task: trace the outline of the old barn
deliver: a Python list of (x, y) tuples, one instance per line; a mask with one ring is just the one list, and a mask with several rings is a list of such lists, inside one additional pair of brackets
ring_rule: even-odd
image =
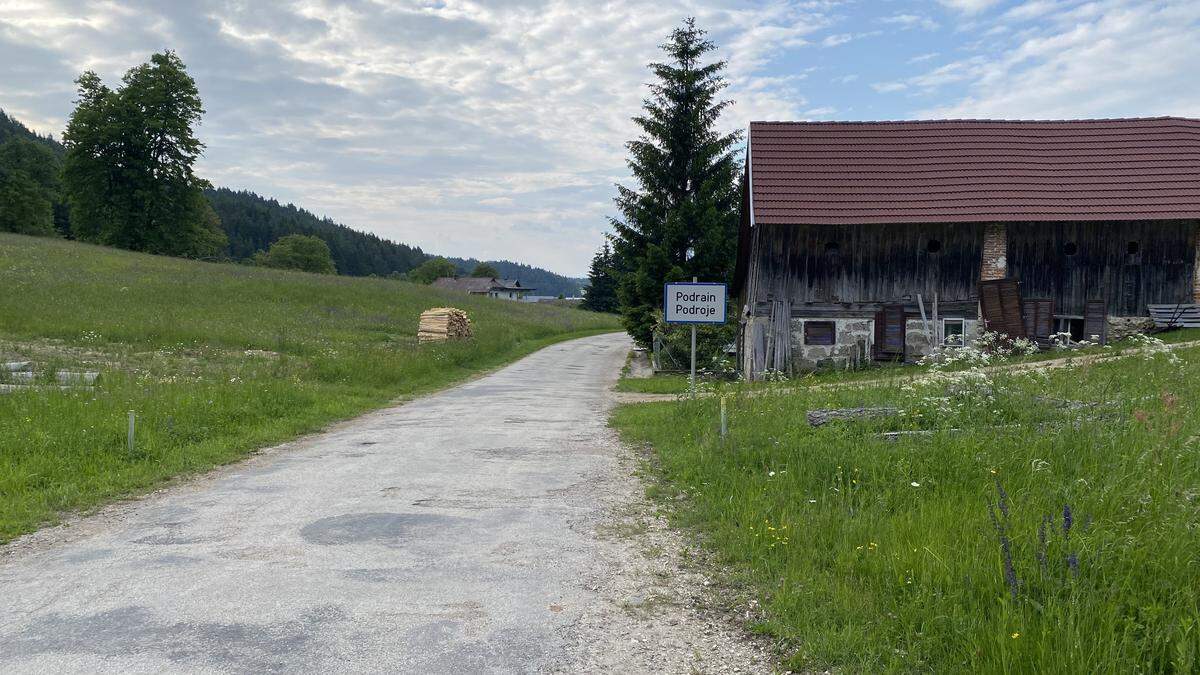
[(1165, 304), (1185, 312), (1200, 300), (1197, 227), (1200, 210), (1200, 120), (1175, 118), (1062, 121), (925, 121), (850, 123), (758, 122), (750, 124), (735, 289), (740, 305), (739, 366), (749, 378), (768, 370), (794, 371), (868, 360), (917, 358), (937, 344), (969, 341), (984, 325), (1010, 335), (1042, 340), (1059, 331), (1081, 338), (1116, 336), (1147, 327), (1152, 305), (1160, 314)]

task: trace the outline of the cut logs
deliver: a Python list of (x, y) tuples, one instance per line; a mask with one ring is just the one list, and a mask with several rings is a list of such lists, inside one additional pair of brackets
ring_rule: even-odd
[(464, 339), (472, 337), (470, 321), (465, 311), (455, 308), (442, 307), (430, 309), (421, 314), (418, 331), (418, 339), (421, 343), (447, 340), (452, 339)]

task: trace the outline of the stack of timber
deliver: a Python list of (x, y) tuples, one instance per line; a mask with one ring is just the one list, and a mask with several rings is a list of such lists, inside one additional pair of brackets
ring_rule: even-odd
[(418, 332), (418, 339), (421, 343), (454, 339), (463, 339), (472, 337), (470, 321), (465, 311), (455, 308), (441, 307), (428, 310), (421, 314)]
[(1157, 328), (1174, 328), (1178, 327), (1189, 328), (1200, 327), (1200, 304), (1151, 304), (1147, 306)]

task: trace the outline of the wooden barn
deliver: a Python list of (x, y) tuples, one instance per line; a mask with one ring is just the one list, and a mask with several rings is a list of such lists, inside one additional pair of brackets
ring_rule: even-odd
[(969, 342), (983, 327), (1040, 341), (1057, 332), (1070, 332), (1075, 339), (1112, 338), (1149, 327), (1151, 312), (1195, 313), (1200, 299), (1200, 250), (1197, 246), (1197, 221), (1200, 217), (1200, 120), (1175, 118), (1062, 121), (752, 122), (749, 131), (737, 268), (733, 290), (740, 304), (739, 367), (751, 379), (768, 370), (793, 371), (878, 359), (915, 359), (936, 345)]

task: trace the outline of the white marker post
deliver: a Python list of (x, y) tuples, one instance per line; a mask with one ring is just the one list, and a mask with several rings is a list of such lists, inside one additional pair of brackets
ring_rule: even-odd
[(723, 324), (726, 320), (727, 290), (726, 284), (720, 283), (697, 282), (694, 277), (692, 282), (664, 283), (664, 319), (667, 323), (680, 324), (691, 324), (691, 354), (690, 387), (692, 395), (695, 396), (696, 346), (696, 324)]

